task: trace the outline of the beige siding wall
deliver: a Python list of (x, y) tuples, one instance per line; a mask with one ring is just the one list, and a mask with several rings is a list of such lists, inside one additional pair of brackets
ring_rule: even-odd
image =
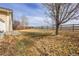
[(6, 29), (5, 27), (5, 32), (13, 31), (12, 30), (12, 22), (11, 13), (7, 14), (8, 15), (0, 13), (0, 19), (4, 20), (5, 21), (5, 25)]
[(0, 15), (0, 19), (4, 20), (5, 22), (7, 19), (6, 15), (7, 17), (7, 15), (1, 13)]

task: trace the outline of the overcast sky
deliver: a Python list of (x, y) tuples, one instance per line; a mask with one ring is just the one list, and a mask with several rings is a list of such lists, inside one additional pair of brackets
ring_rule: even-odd
[[(30, 4), (24, 3), (26, 4), (22, 3), (21, 4), (17, 4), (13, 3), (15, 4), (11, 3), (6, 3), (8, 4), (4, 3), (5, 4), (1, 3), (0, 2), (0, 7), (8, 8), (13, 10), (14, 19), (19, 20), (20, 20), (21, 16), (23, 16), (23, 15), (27, 17), (28, 17), (28, 19), (29, 25), (36, 26), (40, 26), (49, 25), (46, 23), (44, 23), (44, 20), (48, 19), (50, 21), (52, 20), (48, 17), (46, 17), (45, 12), (48, 10), (41, 5), (42, 4), (29, 3)], [(72, 23), (72, 24), (75, 23), (79, 23), (79, 21), (76, 21), (75, 20), (67, 22), (67, 24)]]

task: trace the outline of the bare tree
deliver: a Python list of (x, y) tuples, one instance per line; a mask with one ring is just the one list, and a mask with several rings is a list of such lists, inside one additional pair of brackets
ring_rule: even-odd
[[(20, 28), (18, 28), (20, 26), (20, 22), (16, 20), (13, 20), (13, 28), (15, 30)], [(21, 27), (20, 27), (21, 28)]]
[(79, 15), (79, 4), (77, 3), (44, 3), (46, 4), (42, 4), (48, 9), (49, 15), (52, 19), (53, 20), (55, 21), (56, 27), (56, 35), (58, 35), (58, 32), (60, 24), (62, 24), (68, 22), (70, 20), (74, 19), (78, 19)]
[(22, 17), (21, 15), (21, 24), (22, 24), (24, 28), (22, 29), (25, 29), (28, 24), (28, 20), (27, 17), (23, 15)]

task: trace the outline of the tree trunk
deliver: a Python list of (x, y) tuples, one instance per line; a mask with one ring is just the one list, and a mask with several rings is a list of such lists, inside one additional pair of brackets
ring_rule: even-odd
[(73, 33), (74, 31), (74, 23), (72, 27)]
[(56, 24), (56, 33), (55, 31), (56, 35), (58, 35), (59, 31), (59, 24)]

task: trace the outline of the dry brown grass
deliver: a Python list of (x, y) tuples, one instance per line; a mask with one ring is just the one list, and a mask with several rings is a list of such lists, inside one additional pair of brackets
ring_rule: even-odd
[(79, 40), (79, 31), (71, 32), (73, 31), (60, 31), (60, 34), (56, 36), (54, 35), (54, 31), (50, 30), (47, 30), (43, 29), (45, 30), (37, 29), (30, 29), (26, 30), (20, 30), (19, 32), (23, 33), (20, 35), (15, 36), (7, 35), (9, 36), (5, 35), (4, 40), (1, 40), (0, 43), (0, 55), (26, 55), (24, 56), (33, 55), (31, 56), (35, 55), (36, 57), (36, 55), (41, 56), (39, 55), (45, 56), (49, 56), (47, 55), (52, 56), (61, 56), (59, 55), (63, 56), (62, 55), (66, 56), (71, 55), (75, 55), (75, 56), (79, 55), (79, 42), (78, 44)]

